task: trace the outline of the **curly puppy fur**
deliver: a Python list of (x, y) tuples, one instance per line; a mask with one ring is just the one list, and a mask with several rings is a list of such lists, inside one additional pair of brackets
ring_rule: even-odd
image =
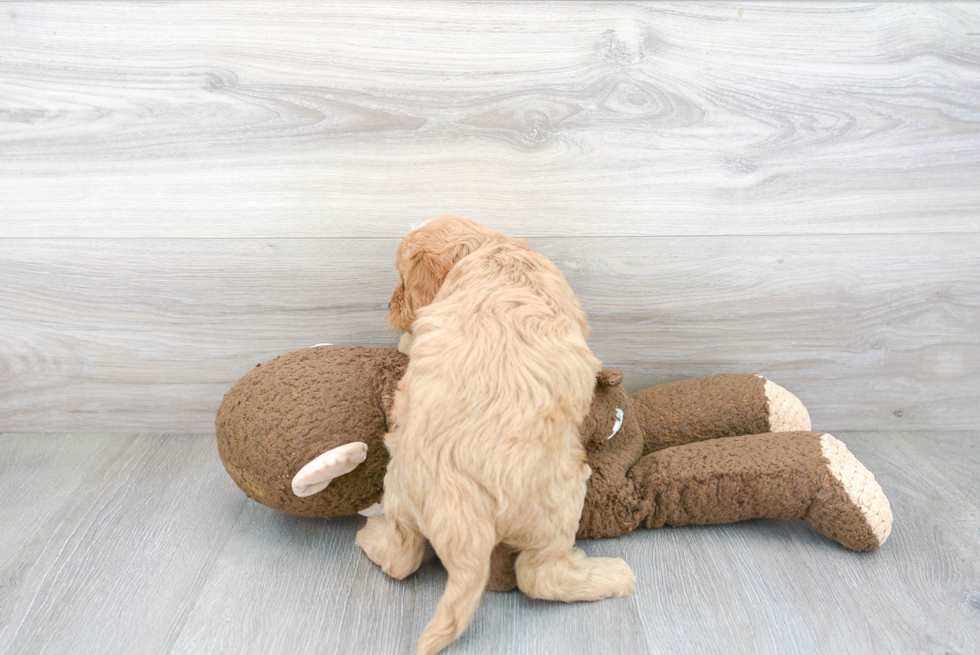
[(565, 601), (594, 600), (633, 593), (633, 573), (622, 559), (588, 557), (573, 547), (590, 471), (577, 429), (589, 409), (600, 364), (585, 344), (589, 329), (585, 313), (558, 268), (523, 242), (462, 218), (440, 217), (409, 233), (398, 248), (397, 265), (403, 279), (393, 295), (389, 320), (394, 327), (412, 332), (411, 359), (394, 401), (394, 427), (385, 440), (392, 456), (385, 479), (385, 517), (372, 518), (356, 537), (358, 546), (389, 575), (401, 579), (417, 570), (427, 537), (449, 573), (445, 592), (418, 643), (418, 653), (437, 653), (458, 637), (471, 621), (488, 580), (492, 549), (501, 542), (521, 551), (515, 563), (519, 588), (531, 597)]

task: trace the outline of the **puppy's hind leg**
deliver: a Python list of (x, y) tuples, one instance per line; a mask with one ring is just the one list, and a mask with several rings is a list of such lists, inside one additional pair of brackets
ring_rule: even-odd
[(471, 622), (489, 579), (491, 554), (496, 542), (494, 525), (489, 514), (469, 509), (464, 502), (462, 509), (457, 503), (456, 508), (459, 512), (453, 516), (442, 516), (436, 523), (427, 519), (430, 541), (448, 573), (446, 588), (433, 616), (420, 637), (417, 646), (417, 655), (432, 655), (439, 652), (460, 636)]
[(557, 511), (542, 515), (540, 520), (531, 524), (531, 532), (525, 535), (526, 542), (521, 545), (522, 550), (515, 563), (515, 567), (518, 587), (526, 594), (534, 598), (567, 601), (592, 601), (610, 597), (619, 597), (632, 594), (635, 590), (633, 573), (624, 560), (615, 558), (590, 558), (573, 546), (585, 495), (585, 480), (588, 476), (587, 468), (585, 476), (579, 480), (568, 480), (558, 485), (568, 488), (563, 497), (567, 500)]
[(522, 551), (515, 564), (518, 587), (527, 595), (534, 598), (571, 602), (576, 601), (593, 601), (611, 597), (621, 597), (635, 593), (634, 577), (630, 568), (623, 559), (613, 558), (588, 557), (578, 548), (544, 549)]
[(425, 539), (414, 522), (402, 512), (398, 503), (389, 501), (386, 505), (384, 516), (369, 518), (365, 526), (357, 534), (355, 542), (373, 562), (379, 565), (386, 574), (400, 580), (415, 572), (420, 566), (424, 552)]

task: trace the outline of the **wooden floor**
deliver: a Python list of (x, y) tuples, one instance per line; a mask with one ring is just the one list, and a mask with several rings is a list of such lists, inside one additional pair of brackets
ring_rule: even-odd
[[(297, 518), (272, 511), (245, 498), (221, 468), (212, 436), (185, 434), (0, 434), (0, 653), (410, 653), (445, 584), (445, 573), (430, 553), (418, 574), (401, 583), (388, 578), (353, 545), (362, 518), (328, 521)], [(637, 573), (637, 594), (628, 598), (570, 605), (531, 600), (519, 593), (487, 593), (471, 627), (448, 653), (829, 653), (980, 652), (980, 432), (858, 432), (837, 434), (877, 476), (890, 499), (896, 520), (890, 540), (876, 554), (847, 553), (800, 522), (754, 521), (729, 526), (677, 528), (635, 532), (619, 539), (582, 542), (588, 553), (624, 557)]]

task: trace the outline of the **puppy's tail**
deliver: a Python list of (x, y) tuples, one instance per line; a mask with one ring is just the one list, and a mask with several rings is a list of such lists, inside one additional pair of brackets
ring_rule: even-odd
[(438, 535), (430, 534), (430, 541), (448, 573), (448, 581), (442, 597), (432, 618), (420, 637), (417, 646), (417, 655), (434, 655), (458, 638), (471, 622), (489, 579), (491, 553), (496, 543), (494, 527), (491, 520), (484, 521), (468, 516), (462, 524), (443, 526)]

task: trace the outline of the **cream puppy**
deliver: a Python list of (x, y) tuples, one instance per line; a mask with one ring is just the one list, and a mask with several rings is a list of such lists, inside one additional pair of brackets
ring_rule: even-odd
[(411, 359), (394, 401), (394, 424), (385, 441), (392, 457), (385, 478), (384, 517), (371, 518), (357, 536), (357, 545), (388, 574), (401, 580), (420, 566), (426, 537), (430, 541), (449, 574), (445, 592), (418, 643), (419, 654), (437, 653), (458, 637), (471, 621), (489, 577), (491, 551), (500, 542), (521, 551), (515, 563), (519, 588), (531, 597), (567, 601), (594, 600), (633, 593), (633, 573), (622, 559), (588, 558), (573, 546), (590, 473), (577, 428), (589, 410), (600, 365), (587, 346), (587, 317), (558, 268), (523, 242), (464, 219), (442, 216), (409, 233), (399, 247), (396, 264), (403, 279), (393, 295), (389, 320), (394, 327), (412, 332)]

